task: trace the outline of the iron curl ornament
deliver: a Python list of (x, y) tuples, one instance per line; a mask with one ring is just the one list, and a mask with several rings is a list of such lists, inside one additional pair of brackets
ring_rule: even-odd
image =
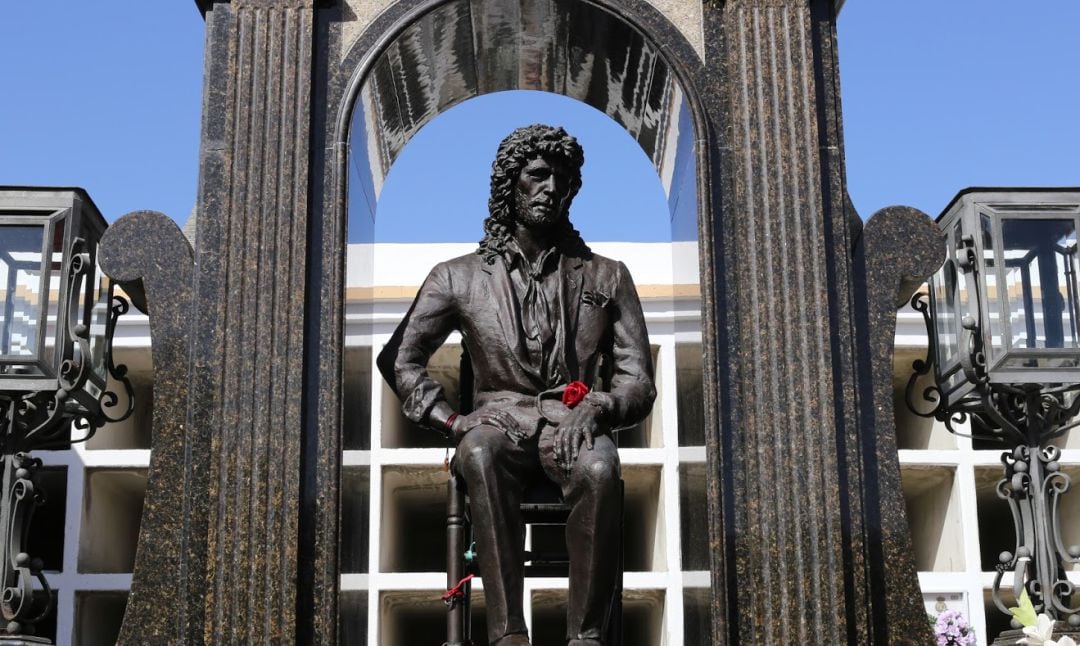
[[(1080, 545), (1064, 546), (1061, 530), (1060, 498), (1071, 489), (1071, 478), (1059, 468), (1060, 449), (1047, 443), (1080, 424), (1073, 421), (1080, 409), (1079, 384), (1050, 385), (1034, 384), (1017, 385), (994, 383), (985, 377), (985, 362), (980, 355), (978, 327), (973, 325), (970, 335), (961, 344), (970, 354), (962, 363), (974, 376), (975, 388), (958, 400), (949, 402), (943, 394), (943, 386), (935, 381), (925, 386), (926, 377), (934, 377), (934, 343), (929, 344), (926, 358), (914, 361), (906, 390), (907, 405), (914, 414), (940, 421), (955, 435), (1000, 443), (1009, 448), (1002, 455), (1004, 474), (995, 487), (997, 496), (1008, 503), (1015, 526), (1015, 545), (1011, 551), (1001, 551), (992, 588), (993, 603), (1003, 613), (1009, 615), (1008, 603), (1002, 594), (1006, 573), (1012, 573), (1011, 598), (1016, 599), (1025, 587), (1037, 611), (1045, 613), (1074, 627), (1080, 627), (1080, 608), (1068, 605), (1076, 586), (1066, 577), (1066, 567), (1080, 562)], [(918, 293), (911, 300), (912, 307), (923, 314), (931, 339), (933, 326), (926, 293)], [(957, 427), (966, 424), (972, 429), (967, 434)]]
[[(52, 591), (43, 573), (44, 564), (40, 558), (32, 557), (27, 551), (30, 523), (35, 509), (45, 503), (45, 494), (35, 486), (33, 478), (42, 461), (23, 453), (19, 453), (4, 457), (4, 501), (2, 522), (5, 529), (6, 550), (0, 562), (0, 579), (3, 583), (0, 593), (0, 610), (5, 621), (4, 632), (10, 635), (21, 635), (24, 641), (33, 637), (33, 626), (51, 613), (53, 609)], [(36, 578), (41, 591), (40, 598), (35, 598), (34, 582)]]
[[(11, 431), (5, 433), (5, 452), (61, 448), (76, 443), (88, 441), (106, 422), (119, 422), (128, 418), (134, 410), (134, 391), (127, 374), (127, 366), (116, 366), (113, 360), (113, 339), (118, 318), (129, 311), (129, 303), (124, 297), (112, 294), (110, 300), (102, 343), (102, 352), (105, 370), (102, 374), (94, 370), (89, 326), (72, 316), (67, 317), (68, 333), (71, 343), (60, 365), (57, 388), (53, 391), (32, 392), (15, 399)], [(78, 312), (92, 265), (83, 239), (76, 237), (71, 246), (67, 272), (67, 293), (64, 300), (68, 305), (68, 312)], [(122, 388), (123, 398), (115, 389)]]
[(1066, 569), (1080, 562), (1080, 545), (1066, 545), (1062, 537), (1061, 498), (1072, 489), (1071, 477), (1060, 468), (1061, 450), (1050, 442), (1079, 425), (1080, 404), (1080, 292), (1077, 288), (1077, 231), (1080, 227), (1080, 195), (1068, 195), (1075, 203), (1052, 204), (1051, 196), (1039, 195), (1039, 201), (1024, 193), (1012, 203), (1008, 194), (996, 190), (987, 194), (961, 192), (939, 220), (951, 250), (943, 266), (931, 279), (929, 292), (916, 293), (909, 304), (923, 316), (929, 342), (926, 357), (913, 362), (905, 393), (907, 407), (918, 416), (939, 420), (951, 434), (1001, 444), (1003, 473), (996, 486), (996, 495), (1008, 504), (1014, 522), (1015, 544), (999, 554), (992, 590), (994, 604), (1004, 614), (1025, 589), (1036, 609), (1073, 628), (1080, 628), (1080, 607), (1070, 603), (1077, 586), (1067, 578)]
[(103, 331), (95, 345), (88, 316), (81, 316), (89, 305), (93, 291), (90, 282), (94, 268), (86, 240), (77, 236), (71, 243), (63, 272), (61, 305), (67, 307), (63, 317), (68, 341), (59, 351), (63, 352), (54, 389), (34, 392), (0, 392), (0, 442), (3, 449), (3, 478), (0, 499), (0, 527), (5, 544), (4, 554), (0, 561), (0, 641), (13, 635), (25, 643), (51, 643), (46, 639), (35, 637), (35, 625), (53, 611), (53, 595), (43, 572), (44, 563), (30, 552), (29, 531), (35, 509), (46, 502), (44, 494), (35, 484), (35, 476), (43, 463), (28, 454), (33, 450), (66, 448), (70, 444), (88, 441), (105, 423), (122, 421), (132, 414), (134, 407), (134, 392), (125, 366), (113, 362), (113, 339), (118, 318), (129, 310), (128, 300), (109, 291)]

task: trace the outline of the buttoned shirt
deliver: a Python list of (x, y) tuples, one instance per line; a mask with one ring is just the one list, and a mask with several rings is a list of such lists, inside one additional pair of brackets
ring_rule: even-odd
[(534, 263), (530, 263), (515, 241), (510, 240), (502, 257), (507, 265), (520, 315), (519, 319), (530, 364), (550, 388), (566, 381), (561, 373), (559, 359), (564, 340), (560, 287), (562, 280), (560, 269), (560, 251), (554, 246), (541, 254)]

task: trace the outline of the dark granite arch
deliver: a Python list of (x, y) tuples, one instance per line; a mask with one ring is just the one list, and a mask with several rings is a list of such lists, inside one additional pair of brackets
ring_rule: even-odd
[[(690, 79), (704, 78), (705, 70), (695, 50), (666, 18), (646, 2), (547, 0), (517, 3), (517, 13), (492, 18), (484, 12), (497, 4), (504, 8), (515, 4), (490, 0), (431, 0), (412, 2), (396, 20), (390, 15), (400, 4), (393, 5), (350, 48), (338, 71), (351, 74), (337, 107), (333, 147), (347, 152), (358, 130), (364, 130), (369, 155), (348, 190), (364, 192), (372, 220), (378, 188), (393, 161), (412, 135), (438, 114), (474, 96), (511, 89), (544, 90), (577, 99), (609, 115), (637, 141), (656, 168), (673, 207), (678, 201), (676, 194), (689, 184), (694, 193), (693, 210), (702, 191), (695, 181), (686, 182), (680, 175), (709, 176), (696, 164), (708, 142), (702, 105)], [(516, 50), (491, 41), (487, 31), (518, 38)], [(515, 22), (534, 28), (534, 33), (512, 32)], [(339, 177), (349, 177), (345, 159), (339, 159)], [(371, 32), (383, 35), (373, 46), (366, 39)], [(488, 58), (499, 58), (499, 66), (483, 63)], [(660, 41), (645, 34), (660, 33)]]
[[(656, 166), (675, 218), (696, 223), (701, 267), (714, 267), (709, 149), (716, 149), (697, 87), (707, 74), (698, 54), (676, 27), (644, 0), (615, 2), (610, 0), (521, 2), (522, 13), (562, 10), (554, 22), (572, 47), (574, 26), (591, 25), (592, 62), (598, 66), (612, 60), (650, 70), (648, 78), (632, 75), (619, 79), (618, 92), (610, 92), (610, 69), (587, 69), (563, 49), (564, 75), (549, 67), (547, 76), (523, 83), (507, 75), (506, 65), (471, 74), (467, 65), (438, 80), (453, 87), (450, 93), (425, 92), (418, 78), (394, 83), (393, 59), (410, 56), (409, 71), (431, 68), (417, 56), (437, 43), (438, 22), (457, 21), (473, 30), (466, 45), (460, 31), (444, 40), (459, 54), (475, 57), (473, 71), (483, 67), (478, 60), (492, 53), (480, 46), (471, 5), (484, 5), (483, 0), (403, 0), (388, 7), (352, 45), (341, 63), (325, 68), (327, 94), (318, 121), (325, 125), (322, 200), (321, 234), (312, 235), (312, 261), (319, 260), (320, 276), (309, 281), (309, 293), (324, 293), (319, 312), (309, 311), (308, 324), (317, 328), (319, 367), (309, 366), (307, 377), (318, 382), (319, 403), (307, 418), (317, 430), (318, 446), (310, 446), (304, 482), (319, 503), (310, 514), (301, 513), (301, 529), (307, 528), (316, 558), (300, 565), (310, 567), (310, 598), (300, 600), (314, 610), (310, 627), (300, 626), (322, 644), (335, 632), (338, 596), (337, 528), (340, 468), (340, 414), (344, 285), (344, 254), (349, 203), (348, 190), (350, 136), (357, 123), (365, 90), (380, 95), (375, 132), (386, 135), (369, 158), (370, 179), (362, 188), (368, 192), (381, 179), (408, 139), (435, 115), (473, 96), (506, 89), (551, 90), (583, 101), (610, 115), (634, 137)], [(701, 274), (703, 303), (715, 303), (711, 270)], [(723, 325), (713, 317), (719, 309), (703, 305), (703, 329), (714, 330)], [(719, 427), (715, 396), (705, 406), (706, 429)], [(716, 364), (715, 336), (704, 335), (702, 341), (706, 359)], [(705, 393), (717, 393), (716, 370), (705, 370)], [(324, 22), (330, 52), (335, 48), (333, 20)], [(709, 471), (720, 472), (711, 439)], [(419, 97), (421, 106), (410, 111), (399, 108), (411, 99)], [(678, 200), (678, 191), (693, 190), (692, 199)], [(714, 576), (722, 576), (722, 562), (713, 565)], [(398, 95), (394, 101), (386, 97), (391, 86)], [(562, 38), (549, 38), (545, 45), (551, 47)], [(367, 200), (373, 218), (376, 200)], [(600, 77), (605, 83), (582, 82)]]

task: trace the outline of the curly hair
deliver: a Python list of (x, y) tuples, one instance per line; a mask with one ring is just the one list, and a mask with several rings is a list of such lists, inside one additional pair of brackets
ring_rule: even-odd
[[(584, 161), (583, 150), (579, 143), (562, 128), (539, 124), (517, 128), (500, 143), (492, 168), (490, 186), (489, 215), (483, 222), (484, 234), (477, 251), (489, 265), (504, 251), (511, 236), (514, 222), (513, 199), (515, 186), (521, 172), (529, 162), (541, 156), (563, 162), (571, 172), (570, 192), (567, 201), (567, 209), (581, 187), (581, 171)], [(556, 234), (564, 253), (590, 254), (589, 249), (564, 212), (561, 217)]]

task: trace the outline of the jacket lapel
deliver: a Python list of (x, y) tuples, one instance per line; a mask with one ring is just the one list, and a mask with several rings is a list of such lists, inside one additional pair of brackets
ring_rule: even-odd
[(577, 337), (577, 328), (579, 312), (581, 304), (581, 295), (584, 285), (584, 262), (581, 258), (563, 255), (560, 259), (560, 270), (562, 277), (562, 282), (560, 294), (563, 323), (562, 348), (565, 366), (569, 374), (569, 379), (581, 379), (576, 347), (574, 341)]

